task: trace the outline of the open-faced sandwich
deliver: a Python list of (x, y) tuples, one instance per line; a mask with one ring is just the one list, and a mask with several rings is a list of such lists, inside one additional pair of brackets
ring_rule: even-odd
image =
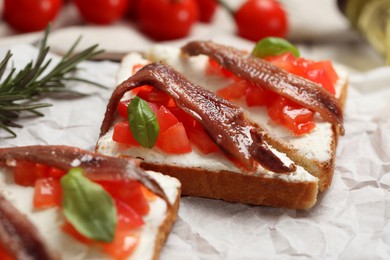
[(116, 156), (131, 156), (143, 159), (142, 167), (159, 171), (178, 178), (182, 183), (183, 194), (266, 206), (296, 208), (309, 208), (315, 204), (318, 191), (326, 189), (330, 184), (334, 169), (334, 159), (338, 135), (344, 132), (342, 107), (346, 91), (346, 73), (341, 70), (336, 72), (330, 62), (315, 62), (295, 57), (290, 51), (258, 57), (253, 54), (208, 41), (202, 42), (190, 42), (181, 49), (157, 46), (148, 51), (145, 58), (136, 53), (130, 54), (123, 59), (118, 76), (118, 85), (109, 102), (97, 147), (99, 153)]
[(157, 259), (161, 249), (176, 218), (180, 194), (180, 183), (174, 178), (150, 171), (146, 172), (140, 168), (138, 160), (108, 157), (73, 147), (61, 146), (29, 146), (25, 147), (0, 148), (1, 183), (0, 206), (0, 259), (7, 259), (138, 259)]

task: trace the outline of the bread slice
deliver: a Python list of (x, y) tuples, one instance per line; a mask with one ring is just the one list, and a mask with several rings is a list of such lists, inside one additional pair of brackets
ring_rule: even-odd
[[(319, 190), (324, 191), (330, 186), (334, 172), (335, 156), (338, 134), (331, 124), (322, 120), (318, 115), (315, 119), (316, 127), (312, 133), (301, 136), (296, 136), (284, 127), (273, 122), (269, 117), (265, 107), (249, 107), (243, 102), (237, 103), (248, 112), (248, 116), (264, 130), (267, 132), (266, 140), (278, 150), (288, 155), (296, 164), (300, 165), (313, 175), (319, 179)], [(232, 80), (217, 74), (210, 75), (206, 73), (206, 69), (208, 62), (208, 57), (204, 56), (183, 57), (179, 48), (172, 47), (164, 45), (156, 45), (146, 52), (146, 58), (151, 61), (160, 61), (171, 66), (180, 72), (192, 82), (209, 89), (215, 91), (228, 85)], [(347, 91), (348, 81), (346, 68), (337, 65), (336, 70), (339, 76), (339, 79), (335, 87), (336, 91), (336, 95), (342, 107), (344, 107)]]
[[(35, 226), (41, 234), (45, 242), (51, 250), (59, 255), (61, 259), (108, 259), (109, 257), (96, 247), (85, 245), (62, 231), (60, 226), (63, 221), (63, 216), (57, 208), (50, 208), (46, 210), (33, 211), (32, 201), (34, 190), (32, 187), (25, 187), (15, 184), (12, 175), (12, 170), (3, 166), (0, 169), (1, 173), (0, 175), (1, 195), (4, 195), (13, 205), (17, 209), (29, 219)], [(177, 217), (177, 214), (181, 192), (181, 186), (179, 181), (175, 178), (151, 171), (145, 171), (147, 175), (158, 183), (166, 195), (172, 207), (169, 207), (163, 199), (159, 197), (149, 201), (150, 210), (148, 214), (142, 217), (145, 223), (141, 228), (139, 243), (128, 259), (158, 259), (161, 250), (166, 240)], [(0, 153), (0, 162), (4, 162), (1, 152)]]
[[(217, 153), (204, 155), (194, 147), (191, 153), (176, 155), (165, 153), (158, 149), (149, 149), (138, 146), (129, 146), (117, 143), (112, 140), (113, 126), (109, 131), (100, 137), (97, 143), (96, 151), (103, 154), (120, 157), (131, 156), (143, 159), (141, 166), (146, 169), (158, 171), (178, 178), (182, 184), (182, 194), (186, 195), (218, 199), (233, 202), (238, 202), (276, 207), (295, 208), (300, 209), (312, 207), (316, 201), (318, 190), (318, 179), (299, 166), (295, 172), (284, 174), (280, 174), (269, 171), (259, 166), (255, 172), (249, 173), (243, 172), (224, 156)], [(118, 84), (132, 75), (133, 66), (144, 65), (150, 62), (137, 53), (133, 53), (126, 56), (122, 61), (117, 77)], [(286, 155), (273, 150), (287, 166), (292, 162)], [(122, 99), (128, 99), (133, 94), (128, 91)]]

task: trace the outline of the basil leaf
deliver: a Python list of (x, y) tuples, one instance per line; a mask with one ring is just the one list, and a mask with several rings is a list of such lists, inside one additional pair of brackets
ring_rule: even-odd
[(151, 148), (155, 145), (159, 131), (159, 125), (155, 113), (152, 111), (147, 102), (137, 96), (132, 99), (132, 100), (128, 106), (128, 120), (131, 131), (135, 139), (140, 145), (144, 147)]
[(72, 168), (66, 175), (61, 178), (61, 184), (63, 191), (63, 199), (62, 201), (63, 211), (66, 218), (76, 229), (80, 233), (88, 238), (98, 241), (113, 242), (117, 221), (117, 214), (114, 202), (111, 196), (105, 191), (103, 187), (93, 182), (84, 176), (82, 168)]
[(259, 41), (256, 45), (252, 51), (252, 55), (257, 57), (262, 58), (269, 56), (274, 56), (282, 54), (287, 52), (291, 52), (295, 57), (299, 57), (300, 55), (299, 50), (292, 44), (288, 41), (282, 38), (274, 37), (268, 37)]

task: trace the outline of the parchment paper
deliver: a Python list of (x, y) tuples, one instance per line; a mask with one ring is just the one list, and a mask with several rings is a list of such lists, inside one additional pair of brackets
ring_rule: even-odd
[[(161, 259), (337, 259), (390, 259), (390, 80), (390, 67), (383, 66), (383, 60), (370, 49), (364, 41), (349, 40), (339, 42), (336, 36), (335, 41), (298, 44), (304, 57), (316, 59), (331, 59), (347, 67), (350, 71), (350, 86), (346, 105), (345, 118), (346, 135), (340, 138), (337, 150), (335, 175), (331, 186), (327, 192), (320, 194), (317, 205), (308, 210), (288, 210), (228, 203), (221, 201), (187, 197), (182, 198), (178, 219), (161, 254)], [(89, 94), (87, 97), (75, 99), (46, 99), (42, 101), (52, 103), (53, 107), (41, 109), (46, 117), (38, 118), (24, 117), (20, 122), (25, 128), (15, 130), (18, 135), (17, 139), (5, 137), (5, 132), (0, 132), (0, 146), (9, 146), (39, 144), (65, 144), (93, 150), (97, 138), (106, 103), (114, 86), (116, 71), (119, 65), (111, 62), (84, 62), (80, 74), (88, 79), (97, 80), (111, 88), (106, 90), (80, 83), (70, 84), (74, 88)], [(28, 45), (12, 46), (14, 65), (20, 67), (36, 55), (36, 49)], [(215, 40), (242, 48), (251, 48), (251, 43), (235, 37), (229, 32), (223, 30), (213, 36)], [(332, 32), (342, 38), (341, 32), (345, 30), (345, 23), (340, 30), (332, 28)], [(4, 55), (9, 46), (0, 48), (0, 58)], [(127, 48), (132, 48), (140, 42), (135, 39), (135, 43)], [(149, 46), (151, 42), (146, 42), (143, 47)], [(208, 38), (212, 34), (205, 34)]]

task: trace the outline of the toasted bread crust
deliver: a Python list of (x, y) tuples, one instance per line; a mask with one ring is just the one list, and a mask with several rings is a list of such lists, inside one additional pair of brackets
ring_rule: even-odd
[(275, 207), (291, 208), (296, 209), (303, 209), (312, 207), (315, 204), (318, 190), (318, 186), (317, 182), (288, 182), (281, 179), (242, 174), (226, 171), (213, 172), (202, 169), (176, 166), (144, 162), (140, 165), (147, 170), (158, 171), (176, 178), (182, 183), (182, 194), (192, 196), (219, 199), (231, 202), (237, 202)]
[(167, 215), (164, 221), (159, 227), (158, 233), (156, 238), (155, 243), (154, 251), (152, 259), (155, 260), (159, 259), (159, 254), (160, 256), (161, 249), (165, 243), (165, 242), (169, 235), (173, 226), (177, 219), (177, 213), (179, 208), (180, 200), (181, 190), (179, 187), (175, 200), (167, 214)]

